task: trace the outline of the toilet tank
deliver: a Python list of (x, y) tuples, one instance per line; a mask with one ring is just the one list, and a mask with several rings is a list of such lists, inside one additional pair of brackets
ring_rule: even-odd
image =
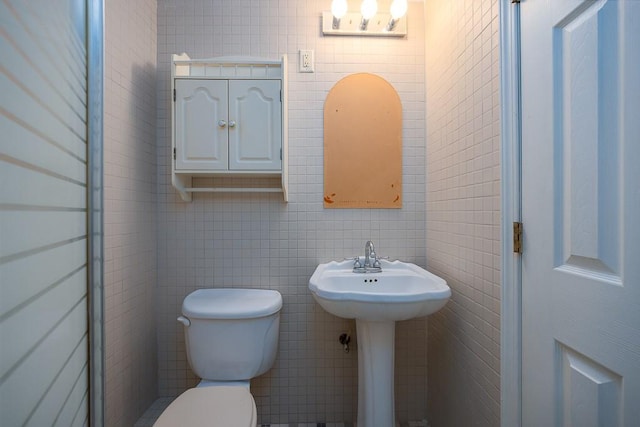
[(248, 380), (266, 372), (272, 367), (277, 352), (282, 295), (275, 290), (249, 289), (201, 289), (193, 292), (184, 299), (182, 309), (183, 317), (178, 319), (184, 324), (187, 358), (194, 373), (204, 380), (222, 381)]

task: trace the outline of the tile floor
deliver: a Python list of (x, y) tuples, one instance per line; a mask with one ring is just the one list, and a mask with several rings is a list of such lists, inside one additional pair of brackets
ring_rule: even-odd
[[(135, 423), (134, 427), (152, 427), (154, 423), (167, 406), (174, 400), (170, 397), (158, 398), (145, 412), (139, 420)], [(303, 423), (262, 425), (259, 427), (356, 427), (353, 423)], [(398, 427), (429, 427), (425, 419), (421, 421), (411, 421), (406, 424), (398, 425)]]
[(175, 399), (171, 397), (164, 397), (156, 400), (145, 412), (138, 420), (133, 427), (152, 427), (154, 423), (168, 405)]

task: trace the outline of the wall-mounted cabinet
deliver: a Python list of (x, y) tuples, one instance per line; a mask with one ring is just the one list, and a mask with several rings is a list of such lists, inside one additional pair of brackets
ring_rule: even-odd
[[(172, 183), (185, 201), (189, 201), (193, 192), (281, 192), (287, 202), (287, 144), (286, 73), (285, 56), (280, 62), (248, 58), (217, 58), (202, 60), (193, 60), (183, 55), (173, 55), (171, 88), (173, 93), (172, 112)], [(203, 181), (206, 185), (194, 185)]]

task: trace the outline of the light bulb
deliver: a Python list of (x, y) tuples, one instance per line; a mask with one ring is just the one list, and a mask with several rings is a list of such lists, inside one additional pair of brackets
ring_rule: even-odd
[(362, 4), (361, 5), (361, 13), (362, 17), (364, 20), (368, 20), (372, 18), (377, 12), (377, 1), (375, 0), (363, 0)]
[(408, 7), (407, 0), (394, 0), (391, 5), (390, 8), (390, 12), (392, 19), (396, 20), (400, 18), (406, 14)]
[(332, 14), (335, 18), (340, 19), (346, 14), (347, 10), (347, 0), (333, 0), (331, 6), (331, 10)]

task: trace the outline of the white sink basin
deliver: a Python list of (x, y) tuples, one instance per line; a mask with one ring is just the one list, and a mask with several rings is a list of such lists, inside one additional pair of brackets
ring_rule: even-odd
[[(382, 271), (375, 273), (353, 273), (354, 260), (339, 262), (332, 261), (318, 266), (309, 281), (309, 288), (316, 301), (329, 313), (344, 318), (355, 318), (358, 338), (358, 427), (387, 427), (396, 425), (394, 401), (394, 352), (395, 322), (431, 314), (443, 307), (451, 296), (451, 291), (443, 279), (413, 264), (396, 261), (380, 260)], [(373, 242), (367, 242), (365, 249), (373, 248)], [(359, 266), (365, 265), (362, 258)]]
[(317, 302), (328, 312), (339, 317), (375, 321), (400, 321), (431, 314), (443, 308), (452, 293), (445, 280), (414, 264), (396, 261), (381, 260), (382, 272), (362, 274), (352, 272), (353, 260), (339, 262), (334, 261), (318, 265), (309, 282), (309, 288)]

